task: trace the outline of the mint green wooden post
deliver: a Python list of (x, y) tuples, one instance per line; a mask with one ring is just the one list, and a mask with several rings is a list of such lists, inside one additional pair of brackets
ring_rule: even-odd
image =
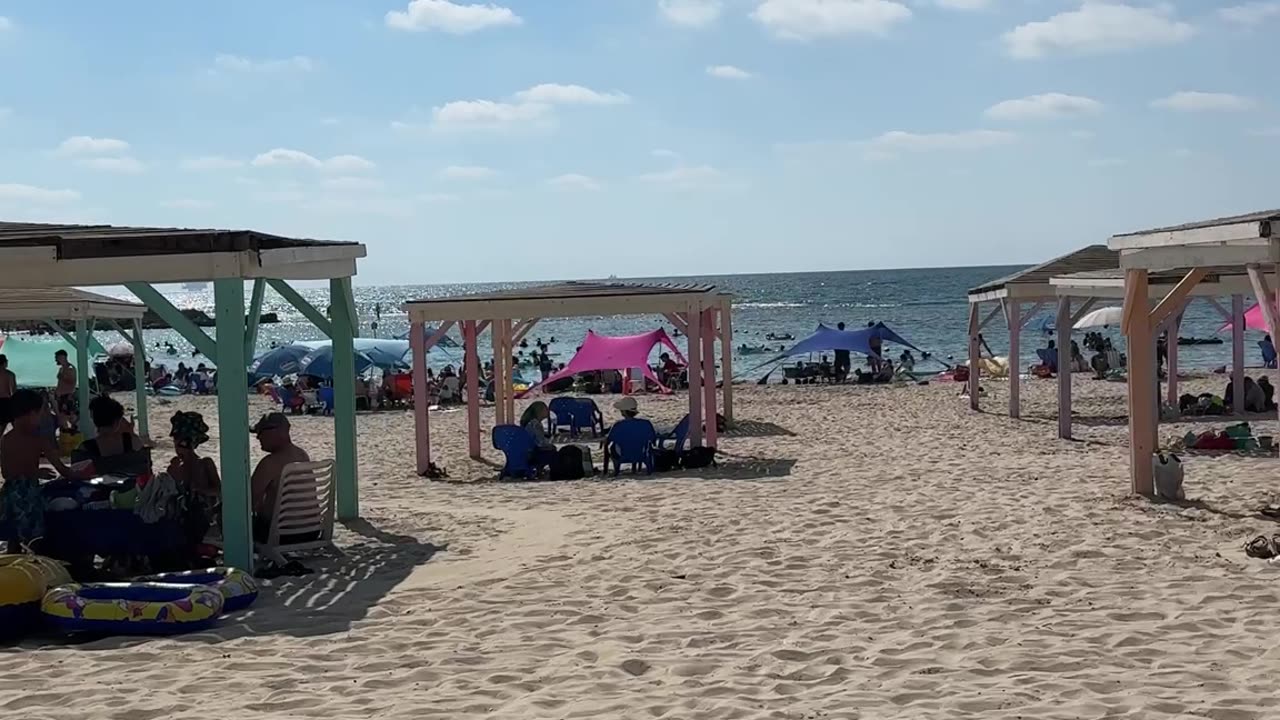
[(332, 338), (331, 322), (317, 309), (313, 306), (285, 281), (277, 279), (266, 280), (270, 286), (296, 309), (301, 313), (325, 336)]
[(249, 310), (246, 319), (245, 346), (246, 362), (252, 361), (256, 354), (256, 345), (266, 284), (264, 279), (259, 278), (254, 280)]
[(221, 478), (222, 482), (222, 514), (225, 558), (228, 565), (249, 571), (253, 570), (253, 551), (251, 527), (251, 494), (249, 464), (249, 427), (244, 334), (245, 328), (244, 282), (241, 278), (215, 280), (214, 284), (216, 331), (216, 361), (218, 368), (217, 388)]
[(45, 323), (58, 333), (68, 344), (75, 346), (76, 342), (75, 336), (64, 329), (61, 326), (56, 320), (46, 318)]
[(92, 438), (95, 434), (89, 411), (90, 392), (89, 387), (89, 356), (88, 351), (89, 341), (88, 322), (84, 319), (77, 319), (75, 323), (75, 337), (77, 384), (77, 392), (79, 407), (79, 428), (82, 435), (87, 438)]
[(148, 380), (145, 368), (146, 356), (145, 345), (143, 339), (141, 320), (135, 318), (133, 322), (131, 342), (134, 348), (134, 371), (136, 390), (137, 431), (145, 438), (150, 438), (149, 429), (148, 400), (147, 388)]
[(332, 309), (331, 336), (333, 351), (335, 411), (335, 474), (337, 510), (338, 518), (343, 520), (356, 519), (359, 515), (354, 381), (355, 377), (354, 342), (355, 313), (350, 278), (338, 278), (330, 280), (330, 302)]

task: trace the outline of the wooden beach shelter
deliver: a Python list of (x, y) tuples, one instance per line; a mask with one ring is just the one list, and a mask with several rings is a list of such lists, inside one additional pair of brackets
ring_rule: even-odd
[[(253, 553), (250, 517), (249, 427), (246, 367), (256, 345), (257, 327), (266, 285), (271, 285), (333, 341), (335, 362), (335, 474), (338, 517), (350, 520), (358, 515), (353, 340), (357, 319), (350, 283), (358, 260), (367, 253), (363, 244), (287, 238), (253, 231), (44, 224), (0, 222), (0, 289), (123, 285), (219, 368), (218, 397), (220, 468), (223, 484), (223, 530), (227, 563), (251, 570)], [(215, 336), (208, 335), (174, 307), (151, 283), (213, 281), (216, 310)], [(329, 280), (331, 319), (310, 305), (287, 282), (295, 280)], [(246, 304), (245, 280), (253, 281), (250, 299)]]
[[(0, 327), (36, 322), (46, 324), (76, 349), (77, 391), (81, 409), (79, 429), (86, 437), (93, 437), (94, 428), (87, 410), (92, 361), (89, 350), (92, 327), (99, 321), (105, 322), (133, 345), (135, 360), (136, 403), (138, 417), (138, 432), (148, 438), (147, 401), (144, 364), (145, 350), (141, 334), (141, 324), (146, 311), (146, 305), (71, 288), (24, 288), (0, 290)], [(72, 330), (65, 329), (63, 323), (71, 324)]]
[[(709, 285), (653, 284), (646, 285), (610, 282), (567, 282), (502, 291), (410, 301), (402, 306), (409, 318), (414, 361), (417, 469), (425, 474), (431, 461), (429, 422), (425, 384), (416, 380), (426, 376), (426, 353), (455, 325), (460, 325), (464, 341), (469, 453), (472, 458), (481, 458), (481, 432), (479, 416), (479, 335), (488, 327), (492, 336), (492, 351), (497, 379), (495, 394), (495, 420), (498, 425), (517, 423), (511, 360), (514, 348), (543, 318), (656, 314), (665, 318), (688, 337), (688, 363), (690, 444), (716, 446), (716, 383), (714, 345), (717, 336), (721, 339), (724, 414), (728, 422), (733, 422), (731, 296)], [(424, 327), (439, 324), (428, 338)], [(705, 418), (706, 438), (702, 431)]]
[[(1020, 416), (1020, 338), (1022, 329), (1047, 305), (1058, 304), (1057, 328), (1070, 327), (1091, 308), (1092, 302), (1088, 301), (1073, 313), (1069, 298), (1064, 306), (1050, 280), (1056, 276), (1086, 271), (1112, 269), (1118, 267), (1118, 253), (1103, 245), (1092, 245), (1041, 264), (983, 284), (969, 291), (968, 353), (970, 406), (975, 411), (980, 408), (980, 333), (997, 317), (1003, 317), (1009, 334), (1009, 416), (1016, 418)], [(1059, 368), (1063, 367), (1061, 358), (1065, 345), (1069, 364), (1069, 332), (1058, 342)], [(1070, 383), (1070, 374), (1066, 373), (1065, 383)], [(991, 309), (983, 314), (985, 303)], [(1069, 411), (1066, 416), (1069, 429), (1070, 417)], [(1060, 379), (1060, 392), (1064, 381)]]
[[(1280, 209), (1116, 235), (1109, 239), (1107, 247), (1120, 253), (1119, 266), (1124, 272), (1124, 319), (1122, 329), (1127, 338), (1130, 471), (1134, 493), (1151, 494), (1153, 483), (1153, 454), (1157, 446), (1158, 408), (1155, 342), (1159, 327), (1180, 310), (1203, 282), (1221, 284), (1217, 291), (1243, 295), (1245, 283), (1260, 306), (1272, 338), (1280, 338), (1280, 308), (1272, 291), (1276, 267), (1280, 260)], [(1151, 309), (1152, 286), (1168, 288), (1161, 299)], [(1243, 313), (1237, 311), (1234, 299), (1231, 317), (1234, 327)], [(1180, 276), (1170, 287), (1164, 280)], [(1237, 382), (1235, 396), (1244, 394)]]

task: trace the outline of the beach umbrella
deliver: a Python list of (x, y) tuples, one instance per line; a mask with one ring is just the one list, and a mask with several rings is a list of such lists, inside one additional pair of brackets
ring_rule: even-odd
[[(1262, 312), (1262, 306), (1255, 304), (1244, 313), (1244, 319), (1245, 329), (1268, 333), (1270, 332)], [(1223, 325), (1219, 328), (1219, 332), (1223, 332), (1232, 328), (1232, 323), (1228, 322)]]
[(280, 377), (298, 373), (302, 359), (312, 352), (312, 348), (302, 345), (294, 344), (269, 350), (253, 360), (249, 367), (250, 374), (259, 377)]
[(407, 340), (371, 338), (355, 338), (353, 342), (354, 349), (358, 352), (364, 353), (370, 360), (374, 366), (385, 369), (389, 369), (408, 366), (408, 358), (410, 350), (410, 344)]
[(1079, 329), (1110, 326), (1120, 326), (1123, 315), (1123, 308), (1119, 307), (1103, 307), (1088, 313), (1073, 325), (1074, 329)]
[[(298, 373), (326, 379), (333, 379), (333, 351), (332, 344), (327, 344), (308, 353), (300, 362)], [(376, 364), (366, 353), (356, 350), (355, 355), (355, 373), (359, 375), (364, 373)]]

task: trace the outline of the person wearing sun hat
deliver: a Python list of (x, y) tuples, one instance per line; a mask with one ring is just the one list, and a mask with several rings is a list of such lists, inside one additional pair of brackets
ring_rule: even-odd
[(278, 484), (285, 467), (293, 463), (310, 463), (310, 455), (293, 443), (290, 433), (291, 426), (288, 416), (280, 412), (272, 412), (264, 415), (251, 427), (251, 432), (258, 437), (260, 446), (267, 454), (254, 469), (251, 482), (254, 539), (258, 542), (265, 542), (270, 531)]
[(633, 419), (639, 416), (639, 411), (638, 404), (634, 397), (626, 396), (614, 403), (614, 408), (618, 410), (622, 415), (624, 419)]

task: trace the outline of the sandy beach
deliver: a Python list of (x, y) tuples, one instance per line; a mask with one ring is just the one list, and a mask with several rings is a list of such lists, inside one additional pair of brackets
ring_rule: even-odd
[[(434, 448), (456, 482), (428, 482), (412, 475), (413, 421), (406, 411), (360, 415), (361, 521), (338, 530), (340, 557), (308, 560), (316, 575), (270, 581), (259, 605), (210, 632), (168, 640), (111, 639), (75, 644), (36, 638), (0, 653), (0, 716), (18, 718), (712, 718), (1211, 718), (1222, 720), (1280, 717), (1277, 568), (1245, 557), (1241, 545), (1254, 535), (1280, 531), (1255, 511), (1275, 496), (1276, 459), (1247, 457), (1187, 458), (1187, 505), (1157, 505), (1128, 497), (1123, 385), (1076, 378), (1077, 442), (1056, 440), (1054, 381), (1027, 381), (1021, 422), (1004, 417), (1005, 386), (989, 381), (985, 414), (972, 415), (955, 384), (892, 388), (739, 387), (739, 426), (723, 440), (720, 468), (658, 477), (519, 484), (486, 483), (495, 470), (466, 460), (463, 411), (432, 414)], [(297, 442), (318, 458), (332, 454), (332, 420), (308, 416), (295, 422)], [(216, 413), (212, 398), (186, 398), (152, 407), (152, 428), (165, 428), (175, 408)], [(645, 398), (641, 408), (660, 422), (673, 423), (685, 411), (684, 398)], [(1219, 419), (1162, 427), (1162, 439), (1226, 423)], [(1189, 391), (1220, 390), (1225, 378), (1188, 382)], [(1261, 434), (1280, 431), (1274, 419), (1259, 424)], [(265, 400), (253, 398), (250, 412), (265, 411)]]

